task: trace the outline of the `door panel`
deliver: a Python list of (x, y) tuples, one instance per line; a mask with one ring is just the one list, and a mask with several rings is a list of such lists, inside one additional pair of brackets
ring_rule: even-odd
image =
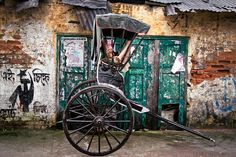
[[(147, 99), (146, 97), (146, 93), (148, 85), (148, 80), (150, 73), (148, 69), (149, 65), (147, 59), (149, 46), (149, 40), (144, 40), (140, 45), (137, 50), (136, 53), (131, 59), (129, 63), (130, 64), (129, 69), (129, 70), (125, 75), (125, 91), (127, 98), (128, 98), (144, 106), (146, 106)], [(146, 115), (144, 114), (139, 114), (134, 112), (135, 114), (135, 129), (145, 128), (146, 126)], [(132, 43), (134, 47), (139, 41), (140, 40), (136, 40)]]
[[(159, 66), (160, 66), (159, 71), (159, 86), (158, 107), (158, 112), (160, 115), (164, 105), (177, 105), (178, 107), (178, 122), (182, 124), (186, 123), (185, 122), (185, 106), (186, 100), (185, 102), (186, 92), (186, 81), (185, 79), (187, 67), (187, 40), (161, 40), (160, 47), (160, 56), (159, 61), (160, 59)], [(181, 71), (174, 73), (171, 72), (172, 67), (178, 54), (182, 54), (184, 57), (184, 63), (185, 71)]]
[(88, 71), (90, 60), (89, 62), (90, 56), (90, 38), (86, 37), (79, 37), (63, 36), (59, 36), (58, 39), (58, 50), (59, 74), (59, 102), (60, 110), (64, 110), (68, 96), (73, 87), (74, 87), (79, 83), (87, 79), (88, 77)]
[[(178, 53), (184, 54), (185, 59), (185, 69), (187, 66), (187, 39), (184, 38), (173, 40), (170, 38), (161, 39), (163, 38), (154, 37), (152, 38), (144, 39), (144, 40), (139, 47), (136, 54), (134, 55), (129, 63), (130, 64), (129, 71), (125, 75), (125, 92), (127, 97), (132, 100), (144, 106), (155, 106), (160, 115), (164, 105), (173, 104), (178, 104), (178, 122), (184, 125), (185, 121), (185, 108), (186, 82), (185, 80), (186, 72), (178, 72), (174, 74), (171, 71), (171, 69)], [(147, 118), (145, 114), (140, 115), (135, 113), (135, 129), (139, 129), (147, 126)], [(155, 57), (158, 61), (158, 66), (151, 65), (154, 63), (157, 64), (157, 62), (149, 63), (148, 60), (148, 56), (150, 57), (153, 52), (155, 48), (154, 44), (157, 39), (160, 44), (159, 49), (159, 53), (153, 53), (155, 54), (159, 54), (159, 56)], [(155, 72), (156, 74), (157, 72), (158, 86), (154, 87), (150, 84), (154, 81), (152, 80)], [(159, 91), (157, 95), (150, 96), (147, 98), (148, 92), (148, 88), (151, 93), (150, 89)], [(157, 99), (158, 103), (156, 104), (147, 104), (147, 102), (155, 102), (157, 101), (147, 100), (148, 99)], [(160, 127), (160, 121), (158, 121), (156, 125), (158, 127)], [(135, 40), (133, 44), (137, 44), (138, 40)], [(153, 69), (153, 67), (158, 67), (158, 69)], [(157, 128), (153, 127), (151, 128)]]

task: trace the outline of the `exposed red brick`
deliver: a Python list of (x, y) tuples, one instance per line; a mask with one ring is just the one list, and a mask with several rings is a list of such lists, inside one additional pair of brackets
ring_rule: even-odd
[(12, 45), (21, 45), (21, 42), (17, 40), (9, 40), (8, 39), (7, 44)]
[(232, 74), (232, 75), (236, 76), (235, 71), (236, 73), (236, 51), (232, 51), (234, 52), (222, 52), (217, 55), (218, 54), (211, 54), (210, 58), (214, 58), (214, 61), (211, 61), (207, 60), (203, 62), (201, 60), (201, 64), (204, 64), (204, 69), (196, 69), (196, 68), (199, 63), (194, 57), (191, 59), (192, 63), (191, 76), (192, 76), (190, 82), (195, 85), (200, 83), (204, 81), (205, 80), (212, 80), (216, 78), (224, 77)]
[(222, 65), (217, 65), (215, 64), (210, 66), (213, 68), (224, 68), (224, 66)]
[(230, 64), (231, 61), (229, 60), (219, 60), (217, 61), (221, 64)]
[(21, 39), (21, 36), (19, 35), (14, 35), (13, 38), (16, 39)]
[(212, 65), (216, 65), (218, 63), (215, 61), (206, 61), (207, 64)]
[(19, 41), (12, 40), (6, 41), (0, 40), (0, 49), (1, 53), (3, 53), (8, 54), (8, 53), (21, 51), (23, 47), (22, 43)]
[(6, 41), (0, 40), (0, 67), (4, 65), (4, 64), (19, 65), (23, 66), (24, 67), (30, 67), (33, 63), (35, 60), (35, 58), (33, 58), (29, 55), (22, 51), (23, 46), (21, 42), (17, 40), (10, 40)]
[(6, 58), (9, 59), (9, 64), (14, 64), (12, 65), (19, 64), (17, 65), (31, 64), (32, 63), (31, 60), (34, 60), (32, 57), (26, 54), (22, 54), (24, 55), (15, 55), (13, 58), (13, 55), (6, 55)]

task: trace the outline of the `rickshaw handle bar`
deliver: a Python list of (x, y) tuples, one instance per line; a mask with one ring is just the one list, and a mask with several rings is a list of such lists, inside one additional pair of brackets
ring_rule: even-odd
[(162, 121), (163, 121), (168, 124), (173, 125), (177, 127), (193, 134), (201, 137), (210, 141), (214, 142), (215, 145), (215, 140), (202, 134), (201, 133), (191, 129), (175, 122), (169, 120), (160, 116), (161, 115), (159, 115), (155, 113), (149, 112), (146, 114), (149, 114), (161, 120)]

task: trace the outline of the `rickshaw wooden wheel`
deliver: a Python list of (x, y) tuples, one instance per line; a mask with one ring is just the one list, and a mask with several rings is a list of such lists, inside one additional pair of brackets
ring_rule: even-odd
[[(67, 138), (71, 145), (79, 151), (88, 155), (97, 156), (101, 156), (109, 154), (121, 148), (127, 141), (132, 132), (134, 120), (131, 106), (129, 102), (125, 96), (115, 88), (113, 87), (102, 85), (95, 85), (81, 90), (73, 96), (72, 96), (67, 105), (64, 111), (63, 118), (63, 126), (64, 132)], [(73, 124), (73, 128), (67, 127)], [(71, 118), (71, 113), (73, 115)]]
[(97, 83), (97, 79), (89, 79), (91, 80), (87, 80), (80, 83), (73, 88), (69, 94), (67, 100), (68, 103), (69, 101), (73, 95), (74, 95), (80, 90), (85, 88), (96, 84)]

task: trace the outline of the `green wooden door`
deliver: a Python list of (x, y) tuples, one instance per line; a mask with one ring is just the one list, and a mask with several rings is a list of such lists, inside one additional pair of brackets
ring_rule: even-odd
[[(184, 125), (185, 121), (186, 87), (186, 83), (185, 79), (187, 68), (187, 38), (169, 37), (146, 37), (140, 45), (136, 55), (133, 57), (129, 63), (130, 64), (129, 71), (125, 75), (125, 93), (128, 98), (144, 106), (149, 107), (153, 112), (157, 111), (160, 115), (164, 105), (178, 105), (178, 122)], [(135, 112), (135, 129), (147, 128), (147, 122), (150, 128), (160, 128), (160, 121), (157, 121), (157, 124), (149, 121), (150, 119), (145, 114), (141, 115)], [(173, 64), (178, 53), (180, 53), (184, 56), (185, 64), (185, 71), (181, 72), (176, 72), (174, 75), (171, 71)], [(157, 79), (155, 86), (152, 84), (156, 81), (152, 79)], [(134, 44), (137, 44), (138, 40), (135, 40)], [(155, 126), (150, 127), (150, 123), (152, 125), (154, 124)], [(153, 90), (159, 91), (154, 93)], [(156, 60), (151, 62), (150, 60)]]
[[(177, 39), (175, 40), (161, 40), (160, 43), (159, 69), (159, 83), (158, 108), (158, 112), (160, 115), (164, 107), (165, 109), (165, 105), (169, 105), (171, 108), (171, 105), (176, 105), (178, 108), (178, 123), (183, 124), (185, 124), (185, 114), (186, 107), (185, 109), (186, 99), (185, 101), (186, 95), (186, 83), (185, 79), (187, 68), (187, 39)], [(173, 65), (178, 54), (180, 54), (183, 56), (185, 71), (179, 71), (175, 73), (171, 72)], [(160, 121), (159, 124), (157, 125), (160, 125)]]
[[(146, 93), (148, 85), (148, 81), (150, 73), (149, 69), (150, 67), (148, 63), (147, 59), (149, 48), (149, 40), (144, 40), (140, 45), (137, 50), (136, 54), (132, 57), (129, 63), (130, 65), (129, 70), (125, 75), (125, 91), (127, 98), (128, 98), (144, 106), (146, 106), (147, 102), (147, 93)], [(146, 115), (137, 113), (134, 112), (135, 116), (135, 129), (146, 128)], [(139, 43), (137, 38), (133, 43), (134, 46)]]
[(59, 105), (60, 111), (63, 111), (65, 107), (67, 99), (68, 96), (73, 87), (74, 87), (79, 83), (87, 79), (89, 74), (88, 69), (89, 69), (90, 57), (90, 43), (91, 39), (87, 37), (69, 36), (58, 36), (58, 59), (57, 59), (59, 66)]

